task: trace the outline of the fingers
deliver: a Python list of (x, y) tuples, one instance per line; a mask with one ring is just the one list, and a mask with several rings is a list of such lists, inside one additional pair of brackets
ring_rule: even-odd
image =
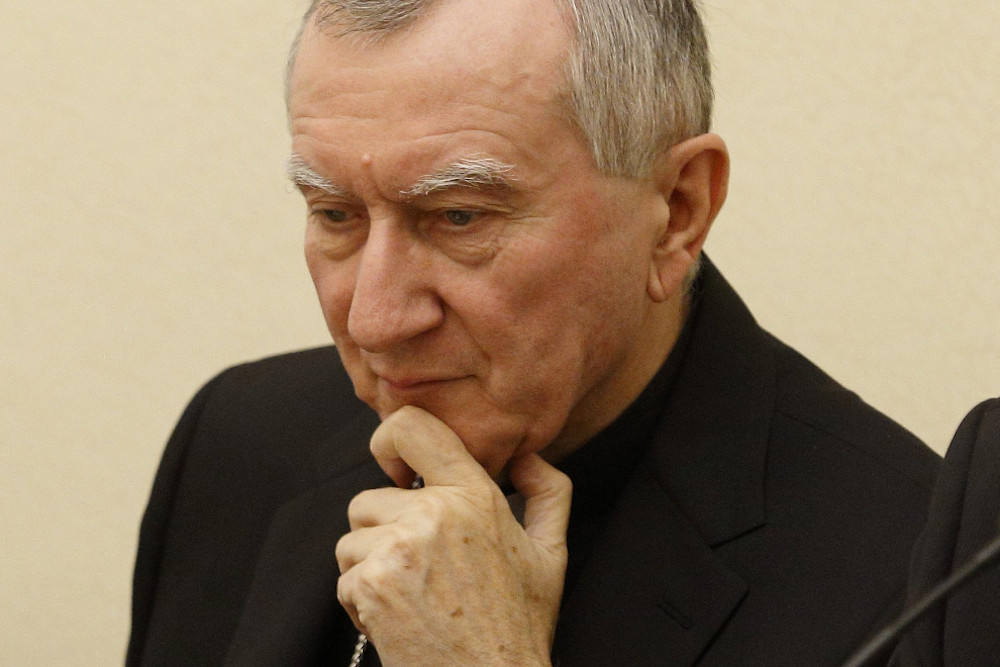
[(338, 580), (337, 587), (337, 598), (342, 607), (349, 615), (356, 629), (360, 632), (366, 634), (368, 632), (361, 620), (354, 599), (354, 591), (357, 584), (353, 580), (352, 573), (349, 571), (341, 575)]
[(335, 550), (335, 555), (341, 574), (345, 574), (356, 565), (364, 560), (379, 543), (379, 536), (376, 531), (370, 528), (355, 529), (350, 533), (344, 535), (337, 543)]
[(380, 526), (355, 530), (343, 536), (338, 542), (335, 549), (336, 560), (341, 573), (337, 583), (337, 596), (341, 605), (350, 616), (359, 631), (367, 633), (365, 617), (365, 612), (373, 613), (380, 608), (400, 584), (400, 573), (414, 570), (419, 562), (418, 550), (405, 532), (393, 531), (391, 527)]
[(488, 475), (469, 453), (460, 438), (444, 423), (426, 411), (412, 406), (405, 406), (384, 420), (373, 435), (370, 444), (371, 451), (382, 468), (399, 486), (408, 486), (413, 478), (411, 470), (422, 476), (427, 485), (464, 486), (488, 480)]
[(413, 491), (388, 487), (360, 492), (348, 505), (348, 515), (351, 531), (341, 537), (336, 546), (335, 554), (342, 574), (363, 560), (377, 547), (385, 551), (399, 551), (401, 556), (406, 550), (399, 528), (404, 515), (411, 514), (411, 519), (405, 523), (411, 532), (420, 524), (412, 520), (413, 513), (426, 514), (420, 507), (414, 507)]
[(523, 495), (526, 501), (525, 505), (524, 528), (526, 533), (537, 543), (552, 549), (565, 549), (565, 541), (569, 518), (572, 495), (572, 484), (567, 476), (546, 462), (538, 454), (527, 454), (514, 460), (510, 468), (510, 479), (515, 488)]
[(352, 530), (395, 522), (406, 509), (409, 501), (410, 490), (389, 487), (363, 491), (353, 498), (348, 507), (348, 518)]

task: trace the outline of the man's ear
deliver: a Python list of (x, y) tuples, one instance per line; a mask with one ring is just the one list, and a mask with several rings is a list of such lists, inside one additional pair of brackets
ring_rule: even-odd
[(648, 291), (654, 302), (663, 302), (682, 289), (689, 270), (697, 259), (713, 222), (726, 198), (729, 174), (729, 155), (724, 141), (716, 134), (703, 134), (677, 144), (668, 150), (658, 165), (654, 176), (657, 188), (669, 207), (669, 218), (664, 227), (659, 230), (651, 261)]

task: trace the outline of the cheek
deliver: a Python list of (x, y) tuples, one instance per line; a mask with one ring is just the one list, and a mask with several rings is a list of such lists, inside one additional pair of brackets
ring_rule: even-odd
[(346, 336), (346, 325), (352, 299), (355, 282), (352, 262), (331, 262), (307, 240), (305, 251), (306, 262), (328, 329), (339, 345), (341, 337)]
[[(501, 286), (495, 290), (487, 308), (482, 300), (472, 306), (490, 315), (480, 321), (479, 331), (491, 353), (499, 392), (514, 385), (517, 402), (528, 409), (563, 413), (571, 409), (593, 383), (618, 361), (639, 327), (644, 315), (646, 275), (642, 263), (631, 259), (631, 254), (623, 248), (611, 246), (617, 239), (593, 237), (594, 243), (560, 244), (558, 249), (542, 249), (536, 254), (522, 253), (495, 283)], [(594, 247), (604, 247), (608, 252), (594, 253)]]
[(643, 273), (617, 249), (606, 252), (595, 252), (595, 248), (608, 248), (608, 240), (598, 237), (591, 243), (578, 242), (569, 244), (562, 240), (557, 247), (518, 256), (498, 282), (504, 286), (495, 292), (497, 297), (490, 311), (494, 314), (491, 323), (492, 334), (501, 343), (509, 343), (512, 354), (525, 356), (523, 364), (572, 364), (573, 360), (586, 355), (589, 348), (602, 346), (601, 341), (621, 325), (621, 319), (634, 317), (635, 306), (641, 304), (645, 281)]
[(307, 243), (305, 250), (306, 263), (316, 291), (327, 327), (336, 346), (343, 365), (351, 379), (358, 397), (378, 411), (376, 378), (363, 362), (358, 348), (349, 337), (347, 331), (347, 324), (355, 282), (353, 270), (350, 262), (331, 262)]
[(465, 327), (490, 359), (489, 392), (498, 403), (507, 405), (514, 411), (531, 414), (556, 414), (565, 412), (578, 395), (587, 355), (586, 347), (595, 319), (586, 307), (589, 297), (578, 270), (573, 268), (572, 254), (541, 251), (536, 254), (524, 252), (493, 276), (490, 290), (482, 292), (466, 304)]

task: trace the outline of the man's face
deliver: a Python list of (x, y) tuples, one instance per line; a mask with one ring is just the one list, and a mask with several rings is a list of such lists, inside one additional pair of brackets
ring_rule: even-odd
[(611, 421), (642, 388), (651, 306), (647, 291), (651, 252), (670, 212), (652, 185), (602, 176), (580, 137), (563, 115), (557, 98), (570, 39), (555, 4), (533, 0), (446, 0), (408, 29), (379, 41), (309, 28), (303, 38), (293, 78), (290, 100), (294, 155), (309, 210), (305, 247), (307, 261), (329, 328), (359, 397), (384, 417), (406, 404), (422, 407), (448, 424), (490, 474), (497, 474), (514, 454), (546, 449), (554, 456), (575, 446)]

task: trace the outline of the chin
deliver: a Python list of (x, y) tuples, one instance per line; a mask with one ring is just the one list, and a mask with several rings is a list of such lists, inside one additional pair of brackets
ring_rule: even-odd
[(506, 471), (511, 460), (517, 457), (532, 453), (538, 453), (546, 459), (546, 451), (558, 433), (541, 432), (541, 422), (534, 422), (529, 424), (519, 423), (513, 428), (499, 428), (500, 424), (494, 424), (497, 428), (485, 428), (482, 420), (464, 427), (462, 423), (451, 424), (447, 420), (443, 420), (451, 426), (466, 445), (468, 451), (493, 479), (499, 481), (506, 478)]
[(371, 383), (357, 382), (356, 389), (357, 396), (369, 405), (383, 420), (405, 405), (412, 405), (427, 411), (442, 421), (457, 435), (472, 456), (492, 478), (497, 479), (503, 474), (511, 459), (519, 455), (542, 450), (553, 438), (543, 438), (546, 424), (536, 416), (500, 410), (494, 403), (475, 391), (470, 391), (471, 383), (459, 383), (445, 390), (438, 388), (432, 391), (399, 397), (390, 391), (383, 391), (377, 380)]
[(469, 419), (468, 415), (463, 415), (449, 419), (449, 415), (428, 410), (451, 428), (465, 445), (470, 454), (495, 480), (507, 466), (510, 461), (519, 451), (524, 436), (521, 432), (500, 428), (492, 428), (500, 425), (488, 421)]

